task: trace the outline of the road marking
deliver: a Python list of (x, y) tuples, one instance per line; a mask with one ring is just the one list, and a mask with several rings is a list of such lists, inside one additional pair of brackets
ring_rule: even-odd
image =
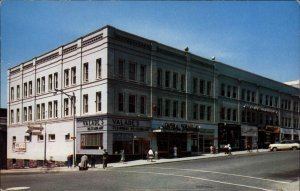
[(236, 186), (248, 188), (260, 190), (267, 191), (273, 191), (273, 190), (257, 187), (245, 185), (232, 183), (221, 181), (213, 180), (202, 178), (190, 176), (175, 174), (166, 173), (150, 172), (134, 171), (123, 171), (122, 169), (122, 172), (134, 173), (149, 174), (154, 174), (166, 176), (171, 176), (187, 178), (192, 179), (201, 180), (205, 181), (218, 183), (223, 184)]
[(201, 172), (217, 174), (227, 175), (241, 177), (254, 179), (268, 181), (279, 183), (285, 184), (289, 184), (291, 182), (280, 181), (269, 179), (255, 177), (242, 175), (226, 173), (219, 172), (213, 171), (200, 170), (188, 169), (183, 169), (173, 168), (157, 167), (150, 167), (153, 168), (166, 169), (173, 170), (190, 171)]

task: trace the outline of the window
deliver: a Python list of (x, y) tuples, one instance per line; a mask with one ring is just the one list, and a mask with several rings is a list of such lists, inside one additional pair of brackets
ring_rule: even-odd
[(173, 117), (177, 117), (178, 113), (178, 101), (173, 101)]
[(42, 84), (41, 89), (42, 93), (45, 93), (45, 77), (42, 77)]
[(83, 149), (98, 149), (103, 146), (103, 133), (94, 133), (90, 134), (81, 134), (80, 139), (81, 139), (80, 142), (80, 148)]
[(157, 71), (157, 86), (160, 87), (162, 86), (162, 71), (163, 70), (159, 69)]
[(14, 110), (11, 110), (10, 113), (10, 122), (11, 124), (14, 123)]
[(225, 96), (225, 84), (221, 84), (221, 96)]
[(17, 85), (17, 99), (20, 99), (20, 87), (21, 86)]
[(200, 120), (204, 120), (205, 118), (205, 105), (200, 105)]
[(229, 97), (230, 99), (231, 95), (231, 86), (229, 84), (227, 87), (227, 97)]
[(141, 114), (145, 114), (146, 112), (146, 97), (145, 96), (141, 96), (140, 99), (140, 112)]
[(96, 60), (96, 79), (101, 79), (102, 77), (102, 70), (101, 72), (102, 68), (102, 62), (101, 58), (100, 58)]
[(58, 89), (58, 73), (54, 73), (54, 89)]
[(186, 111), (185, 113), (186, 107), (186, 106), (185, 102), (181, 102), (181, 118), (185, 118), (185, 115)]
[(170, 100), (165, 100), (165, 116), (169, 117), (170, 115)]
[(120, 79), (124, 79), (125, 77), (124, 73), (125, 69), (124, 71), (125, 60), (119, 59), (118, 68), (118, 74)]
[(233, 92), (232, 97), (236, 99), (237, 97), (237, 87), (235, 86), (233, 86)]
[[(76, 97), (75, 95), (72, 99), (71, 97), (71, 113), (69, 114), (73, 115), (76, 115)], [(74, 103), (74, 107), (73, 109), (73, 105)], [(75, 101), (72, 100), (73, 98), (74, 100)], [(73, 110), (74, 108), (74, 112)], [(72, 103), (72, 101), (73, 101), (73, 102)]]
[(17, 123), (20, 122), (20, 109), (17, 109), (17, 122), (16, 120)]
[(88, 63), (84, 63), (83, 66), (83, 82), (88, 82), (88, 72), (89, 68), (88, 67)]
[(71, 84), (74, 85), (76, 84), (76, 67), (72, 67), (71, 70)]
[(166, 71), (165, 74), (165, 87), (169, 88), (170, 86), (170, 71)]
[(11, 100), (14, 100), (14, 87), (11, 87)]
[(129, 111), (130, 113), (134, 113), (135, 112), (136, 104), (136, 96), (134, 95), (129, 95)]
[(210, 96), (211, 94), (211, 81), (207, 81), (207, 95)]
[(136, 64), (131, 62), (130, 64), (129, 62), (129, 80), (136, 80)]
[(67, 87), (69, 86), (69, 69), (65, 69), (64, 72), (64, 86)]
[(53, 115), (56, 119), (58, 116), (58, 102), (56, 99), (54, 102), (54, 111)]
[(193, 78), (193, 93), (196, 94), (197, 92), (197, 83), (198, 79), (197, 78)]
[(193, 109), (193, 119), (197, 119), (198, 113), (198, 104), (194, 104)]
[(270, 106), (273, 106), (273, 96), (270, 96)]
[(269, 105), (269, 96), (267, 94), (265, 97), (265, 105)]
[(143, 84), (144, 83), (146, 82), (146, 65), (141, 65), (140, 68), (140, 80)]
[(223, 120), (225, 120), (225, 108), (223, 107), (222, 106), (220, 114), (220, 118)]
[(231, 120), (231, 109), (229, 107), (227, 110), (227, 120)]
[(178, 75), (177, 73), (173, 73), (173, 88), (176, 89), (177, 89)]
[(101, 92), (96, 92), (96, 110), (97, 112), (101, 111)]
[(232, 119), (233, 121), (237, 121), (237, 111), (238, 110), (234, 109), (232, 111)]
[(55, 141), (55, 134), (49, 134), (48, 137), (48, 141)]
[(48, 118), (52, 118), (53, 117), (53, 113), (52, 102), (48, 102)]
[(40, 94), (41, 90), (40, 78), (38, 78), (37, 81), (37, 94)]
[(160, 97), (157, 101), (157, 116), (161, 116), (162, 114), (162, 100)]
[[(205, 91), (205, 81), (201, 79), (200, 82), (200, 94), (202, 94), (203, 95)], [(208, 95), (209, 95), (209, 94), (208, 93)]]
[(247, 94), (247, 100), (249, 103), (250, 99), (250, 91), (248, 89)]
[(24, 138), (24, 142), (31, 142), (31, 136), (29, 135), (25, 135)]
[(242, 122), (246, 122), (246, 112), (244, 111), (242, 111)]
[(29, 96), (31, 96), (33, 92), (32, 89), (32, 81), (29, 81)]
[(247, 90), (243, 89), (242, 88), (241, 99), (245, 101), (245, 91)]
[(68, 116), (69, 114), (69, 98), (65, 98), (64, 101), (64, 116)]
[(28, 121), (32, 121), (32, 106), (29, 106), (28, 109)]
[(278, 97), (275, 97), (274, 104), (275, 107), (278, 107)]
[(211, 113), (212, 109), (211, 111), (211, 106), (207, 106), (207, 121), (211, 121)]
[(42, 135), (38, 135), (37, 138), (39, 142), (45, 141), (44, 140), (44, 136)]
[(251, 97), (251, 101), (253, 102), (256, 102), (256, 94), (253, 90)]
[(16, 141), (16, 136), (13, 136), (12, 138), (12, 142), (15, 143)]
[(42, 119), (45, 119), (45, 104), (43, 102), (41, 105), (41, 109)]
[(263, 104), (263, 94), (259, 94), (259, 104)]
[(37, 104), (36, 107), (36, 111), (37, 109), (36, 114), (37, 120), (40, 120), (41, 119), (41, 115), (40, 104)]
[(181, 91), (184, 91), (185, 89), (185, 75), (181, 75)]
[(48, 77), (48, 91), (49, 91), (53, 90), (53, 78), (51, 73)]
[(86, 95), (83, 95), (83, 113), (88, 113), (88, 94), (84, 94)]
[(24, 90), (23, 91), (24, 97), (27, 97), (28, 95), (27, 91), (28, 93), (27, 84), (28, 83), (24, 83)]
[(23, 121), (26, 122), (27, 120), (27, 107), (24, 107), (23, 110)]
[(70, 133), (69, 133), (65, 135), (65, 140), (70, 140), (71, 136), (70, 138)]
[(118, 110), (120, 111), (124, 111), (124, 97), (123, 93), (119, 93), (118, 98)]

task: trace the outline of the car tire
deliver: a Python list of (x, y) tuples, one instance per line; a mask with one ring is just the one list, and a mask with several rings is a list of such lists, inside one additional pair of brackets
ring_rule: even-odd
[(297, 147), (292, 147), (292, 150), (297, 150)]
[(277, 151), (278, 150), (277, 147), (275, 147), (271, 150), (273, 151)]

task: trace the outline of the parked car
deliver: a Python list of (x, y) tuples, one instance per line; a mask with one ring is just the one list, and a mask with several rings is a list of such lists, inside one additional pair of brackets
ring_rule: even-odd
[(269, 146), (269, 150), (271, 151), (284, 150), (295, 150), (300, 149), (300, 145), (299, 141), (288, 140), (284, 140), (286, 141), (283, 141), (279, 143), (270, 144)]

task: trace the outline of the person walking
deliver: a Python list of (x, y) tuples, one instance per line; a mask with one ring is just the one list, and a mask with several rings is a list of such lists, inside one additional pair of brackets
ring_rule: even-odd
[(231, 151), (232, 149), (230, 144), (228, 144), (228, 155), (232, 155)]
[(102, 157), (103, 161), (103, 169), (106, 169), (107, 167), (108, 153), (106, 150), (107, 149), (104, 149), (103, 158)]
[(150, 148), (147, 154), (148, 158), (147, 156), (147, 162), (150, 158), (151, 163), (154, 157), (154, 154), (152, 148)]
[(67, 162), (68, 168), (71, 168), (72, 166), (72, 155), (68, 155), (67, 158)]
[(95, 168), (95, 166), (96, 160), (94, 155), (92, 155), (91, 158), (91, 168)]
[(177, 158), (177, 147), (175, 145), (173, 148), (173, 154), (174, 158)]
[(123, 148), (120, 153), (121, 155), (121, 160), (120, 160), (123, 164), (125, 161), (125, 152)]

